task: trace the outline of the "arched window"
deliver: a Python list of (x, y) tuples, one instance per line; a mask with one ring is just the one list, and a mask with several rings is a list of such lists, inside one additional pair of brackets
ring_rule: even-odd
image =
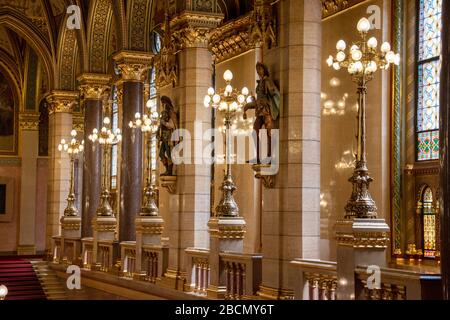
[[(117, 171), (118, 153), (118, 146), (113, 144), (111, 151), (111, 164), (110, 166), (111, 170), (110, 174), (111, 178), (111, 189), (116, 191), (117, 187), (117, 175), (118, 169)], [(112, 97), (111, 124), (113, 131), (117, 129), (119, 120), (118, 115), (118, 96), (117, 87), (113, 85), (112, 90)]]
[(427, 187), (423, 190), (422, 201), (422, 208), (423, 230), (423, 241), (424, 257), (435, 257), (436, 251), (436, 217), (435, 210), (433, 206), (433, 194), (431, 188)]
[[(153, 67), (150, 71), (149, 80), (149, 99), (147, 103), (147, 108), (149, 108), (151, 112), (158, 112), (158, 102), (156, 86), (155, 79), (155, 70)], [(157, 140), (156, 135), (153, 135), (151, 142), (151, 157), (152, 161), (151, 162), (152, 182), (155, 183), (156, 170), (157, 162)]]
[(417, 136), (417, 161), (435, 160), (439, 159), (439, 93), (441, 61), (441, 27), (442, 17), (441, 13), (442, 5), (442, 0), (418, 0), (418, 7), (417, 53), (417, 85), (416, 116), (417, 124), (416, 128)]

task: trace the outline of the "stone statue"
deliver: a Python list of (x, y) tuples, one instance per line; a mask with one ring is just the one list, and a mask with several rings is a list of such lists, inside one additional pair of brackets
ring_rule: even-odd
[(256, 99), (244, 106), (244, 119), (248, 119), (246, 112), (250, 109), (255, 109), (255, 117), (256, 117), (253, 128), (256, 132), (257, 136), (256, 146), (257, 152), (257, 163), (260, 164), (260, 150), (259, 132), (263, 127), (267, 130), (268, 140), (268, 157), (271, 158), (271, 143), (272, 131), (275, 127), (276, 120), (279, 118), (280, 102), (280, 93), (278, 88), (270, 77), (270, 74), (267, 66), (260, 62), (258, 62), (256, 68), (259, 78), (256, 90)]
[(175, 136), (175, 141), (172, 140), (172, 136), (174, 131), (178, 129), (178, 115), (174, 108), (170, 98), (166, 96), (162, 96), (161, 99), (162, 109), (160, 119), (160, 125), (158, 134), (159, 146), (159, 156), (161, 161), (165, 167), (166, 171), (160, 175), (163, 176), (173, 176), (173, 164), (171, 155), (173, 147), (178, 143), (178, 139)]

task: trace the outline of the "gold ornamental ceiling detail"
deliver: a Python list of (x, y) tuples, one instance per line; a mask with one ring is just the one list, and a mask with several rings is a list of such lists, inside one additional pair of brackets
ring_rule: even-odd
[(355, 5), (364, 1), (366, 0), (321, 0), (322, 2), (322, 17), (323, 19), (333, 15), (341, 11), (351, 7)]

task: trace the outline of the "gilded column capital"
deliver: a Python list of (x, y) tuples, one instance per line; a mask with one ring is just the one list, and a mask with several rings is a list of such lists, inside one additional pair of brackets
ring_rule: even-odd
[(111, 75), (102, 74), (86, 73), (77, 78), (80, 84), (80, 90), (85, 99), (100, 100), (104, 99), (105, 95), (109, 94), (110, 89)]
[(25, 130), (38, 130), (39, 128), (39, 113), (23, 112), (22, 111), (19, 115), (19, 125), (20, 129)]
[(181, 48), (200, 47), (208, 47), (208, 43), (213, 30), (220, 24), (224, 17), (223, 14), (200, 12), (184, 11), (172, 19), (170, 26), (173, 31), (173, 36), (177, 41)]
[(144, 52), (123, 50), (114, 55), (113, 58), (121, 72), (123, 81), (144, 81), (147, 74), (146, 73), (150, 67), (154, 56), (152, 53)]
[(66, 91), (54, 90), (48, 95), (46, 99), (49, 104), (49, 114), (58, 113), (71, 113), (75, 104), (77, 103), (78, 96), (79, 96), (78, 92), (74, 91)]

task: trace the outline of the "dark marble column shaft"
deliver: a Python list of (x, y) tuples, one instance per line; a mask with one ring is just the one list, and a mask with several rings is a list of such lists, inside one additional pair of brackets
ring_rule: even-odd
[(442, 62), (440, 100), (440, 142), (441, 146), (440, 159), (440, 204), (441, 226), (441, 268), (442, 278), (443, 300), (450, 300), (450, 161), (449, 146), (450, 133), (449, 129), (450, 121), (450, 19), (450, 1), (443, 1), (442, 20), (443, 25), (442, 30), (442, 37), (443, 41), (442, 48)]
[(96, 215), (96, 211), (98, 207), (101, 190), (101, 179), (102, 157), (101, 148), (98, 143), (92, 143), (88, 138), (94, 128), (101, 129), (102, 121), (102, 100), (89, 99), (84, 102), (85, 117), (84, 124), (84, 139), (85, 143), (83, 175), (83, 188), (82, 201), (83, 205), (82, 224), (82, 237), (91, 237), (93, 233), (92, 226), (91, 227), (92, 220)]
[(121, 169), (120, 188), (121, 188), (120, 197), (119, 241), (130, 241), (135, 240), (135, 217), (139, 214), (141, 207), (143, 166), (142, 159), (142, 132), (138, 129), (131, 129), (128, 125), (130, 121), (134, 121), (136, 112), (142, 114), (143, 104), (143, 94), (144, 86), (142, 82), (136, 81), (123, 81), (122, 128), (123, 132)]

